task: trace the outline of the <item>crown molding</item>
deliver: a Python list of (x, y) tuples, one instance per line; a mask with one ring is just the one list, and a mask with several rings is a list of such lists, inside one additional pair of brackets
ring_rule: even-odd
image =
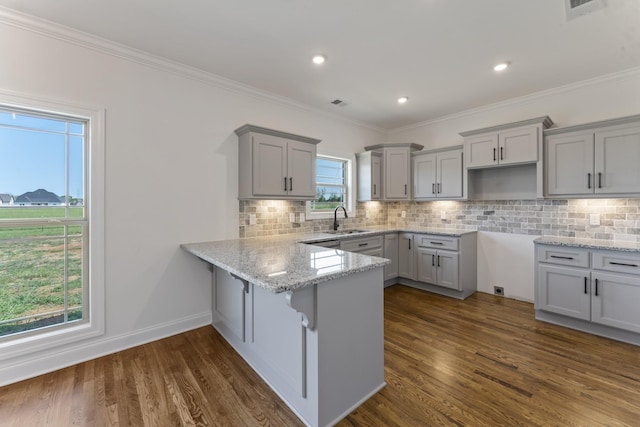
[(66, 26), (0, 6), (0, 23), (58, 40), (155, 69), (238, 94), (324, 116), (341, 122), (370, 130), (382, 134), (386, 134), (387, 130), (370, 124), (348, 118), (266, 91), (190, 66), (128, 46)]
[(506, 107), (510, 107), (542, 98), (576, 90), (583, 88), (613, 81), (627, 79), (625, 78), (640, 76), (640, 67), (637, 67), (569, 84), (546, 90), (541, 91), (507, 100), (470, 109), (433, 119), (389, 130), (388, 133), (389, 136), (406, 131), (466, 117)]

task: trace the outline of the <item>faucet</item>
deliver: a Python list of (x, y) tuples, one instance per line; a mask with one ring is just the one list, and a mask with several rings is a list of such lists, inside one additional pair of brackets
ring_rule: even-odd
[(347, 218), (348, 218), (347, 212), (343, 205), (336, 207), (336, 209), (334, 211), (334, 219), (333, 230), (336, 231), (338, 230), (339, 224), (337, 220), (337, 210), (341, 208), (344, 212), (344, 217)]

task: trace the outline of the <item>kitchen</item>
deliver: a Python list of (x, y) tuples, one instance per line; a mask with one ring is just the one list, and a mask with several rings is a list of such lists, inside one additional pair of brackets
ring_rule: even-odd
[[(247, 205), (238, 202), (238, 168), (237, 137), (232, 131), (247, 122), (321, 139), (318, 151), (327, 154), (362, 152), (365, 146), (389, 142), (416, 142), (434, 149), (461, 144), (460, 132), (547, 115), (560, 127), (632, 115), (640, 112), (637, 45), (629, 44), (627, 67), (599, 72), (599, 78), (586, 78), (543, 91), (487, 102), (488, 107), (463, 108), (440, 119), (426, 120), (426, 116), (388, 131), (362, 125), (223, 79), (118, 46), (101, 45), (104, 41), (15, 14), (3, 13), (0, 30), (0, 44), (6, 57), (0, 75), (2, 90), (105, 107), (107, 112), (105, 215), (105, 334), (77, 345), (68, 345), (36, 353), (37, 357), (13, 359), (0, 365), (2, 385), (198, 327), (211, 323), (211, 297), (210, 274), (198, 261), (178, 248), (181, 243), (238, 238), (242, 227), (249, 232)], [(443, 209), (452, 225), (479, 216), (499, 215), (511, 206), (533, 203), (551, 214), (583, 215), (600, 213), (603, 224), (613, 202), (633, 207), (638, 199), (580, 199), (561, 204), (524, 200), (486, 204), (480, 201), (458, 202), (395, 202), (359, 208), (361, 221), (369, 208), (369, 220), (399, 227), (440, 220)], [(505, 296), (533, 302), (533, 241), (537, 236), (490, 230), (478, 234), (478, 290), (492, 294), (495, 283), (504, 286)], [(331, 219), (321, 224), (330, 229)], [(304, 209), (296, 204), (296, 215)], [(622, 232), (629, 238), (637, 237), (630, 233)], [(135, 206), (134, 211), (120, 207)], [(587, 25), (576, 19), (575, 25)]]

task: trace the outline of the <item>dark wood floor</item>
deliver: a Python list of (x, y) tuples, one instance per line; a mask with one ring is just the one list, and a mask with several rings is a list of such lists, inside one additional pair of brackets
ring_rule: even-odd
[[(640, 426), (640, 348), (535, 321), (531, 304), (478, 293), (463, 302), (426, 293), (402, 286), (395, 286), (385, 290), (385, 375), (387, 386), (341, 422), (339, 426), (537, 426)], [(189, 425), (234, 426), (296, 426), (301, 424), (294, 415), (210, 326), (91, 361), (0, 389), (0, 426), (100, 426), (104, 425), (157, 426)]]

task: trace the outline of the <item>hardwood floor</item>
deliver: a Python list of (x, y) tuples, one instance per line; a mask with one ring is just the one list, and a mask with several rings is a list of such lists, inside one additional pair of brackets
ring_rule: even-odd
[[(550, 426), (640, 426), (640, 348), (630, 345), (535, 321), (531, 304), (478, 293), (463, 302), (397, 285), (385, 290), (385, 375), (387, 386), (341, 422), (338, 426)], [(302, 426), (296, 417), (210, 326), (74, 366), (0, 389), (0, 426), (94, 426), (111, 425), (154, 426), (192, 425), (267, 426)]]

